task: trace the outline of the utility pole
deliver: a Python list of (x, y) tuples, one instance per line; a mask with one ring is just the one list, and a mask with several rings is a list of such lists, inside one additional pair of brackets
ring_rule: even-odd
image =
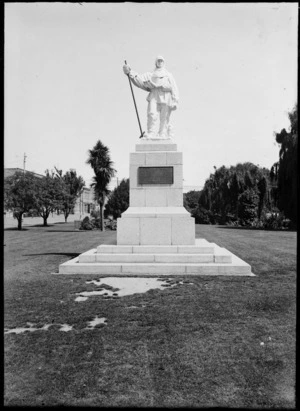
[(23, 167), (23, 172), (25, 176), (25, 169), (26, 159), (27, 157), (25, 152), (24, 154)]

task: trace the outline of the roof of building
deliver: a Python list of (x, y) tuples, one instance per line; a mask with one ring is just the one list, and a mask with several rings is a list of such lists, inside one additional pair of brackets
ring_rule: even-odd
[[(4, 178), (6, 178), (14, 175), (15, 173), (20, 172), (24, 172), (24, 171), (23, 169), (19, 168), (4, 168)], [(45, 176), (28, 170), (25, 170), (25, 174), (26, 173), (33, 175), (40, 178), (44, 177)]]

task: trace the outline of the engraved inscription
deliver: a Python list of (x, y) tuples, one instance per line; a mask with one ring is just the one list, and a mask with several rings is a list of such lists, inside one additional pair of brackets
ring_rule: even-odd
[(138, 183), (139, 185), (154, 184), (154, 185), (159, 184), (173, 184), (173, 169), (172, 165), (167, 167), (139, 167), (138, 170)]

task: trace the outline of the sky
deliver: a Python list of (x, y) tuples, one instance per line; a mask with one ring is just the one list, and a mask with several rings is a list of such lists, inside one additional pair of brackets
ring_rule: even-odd
[[(292, 110), (297, 100), (297, 69), (298, 3), (99, 3), (37, 3), (5, 3), (4, 88), (4, 163), (6, 168), (15, 167), (23, 168), (26, 153), (25, 169), (41, 174), (56, 167), (65, 172), (74, 168), (89, 186), (94, 172), (86, 163), (88, 152), (99, 140), (108, 147), (119, 180), (129, 177), (129, 153), (134, 152), (140, 133), (129, 84), (122, 68), (125, 59), (134, 71), (142, 73), (153, 70), (156, 56), (163, 55), (167, 70), (173, 74), (179, 90), (179, 107), (171, 116), (175, 132), (174, 141), (183, 153), (183, 173), (185, 190), (201, 188), (215, 167), (233, 166), (238, 163), (249, 162), (269, 169), (278, 160), (279, 150), (273, 133), (289, 127), (288, 112)], [(133, 87), (142, 128), (146, 132), (147, 92)]]

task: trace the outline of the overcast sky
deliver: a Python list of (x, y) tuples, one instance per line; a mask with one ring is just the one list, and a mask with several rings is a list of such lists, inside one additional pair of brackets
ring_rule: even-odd
[[(167, 70), (173, 74), (179, 90), (179, 107), (172, 115), (176, 143), (184, 155), (184, 186), (203, 186), (215, 166), (229, 166), (248, 161), (268, 168), (278, 159), (279, 148), (274, 139), (274, 132), (289, 126), (287, 112), (294, 107), (297, 97), (297, 55), (298, 3), (80, 3), (5, 3), (5, 167), (23, 167), (23, 157), (26, 152), (26, 169), (41, 173), (56, 166), (65, 172), (73, 167), (89, 184), (94, 172), (86, 163), (87, 153), (99, 139), (108, 146), (120, 179), (129, 177), (129, 153), (133, 151), (140, 134), (128, 80), (121, 70), (125, 59), (135, 71), (142, 73), (153, 70), (156, 55), (164, 55)], [(147, 93), (135, 87), (134, 91), (143, 129), (146, 130)]]

